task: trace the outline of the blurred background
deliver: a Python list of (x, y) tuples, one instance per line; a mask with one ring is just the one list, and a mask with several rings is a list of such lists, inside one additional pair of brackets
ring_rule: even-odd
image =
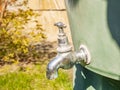
[(68, 27), (64, 30), (67, 35), (71, 44), (72, 44), (70, 30), (64, 0), (1, 0), (0, 3), (0, 56), (0, 90), (72, 90), (72, 69), (70, 70), (59, 70), (59, 77), (55, 80), (48, 80), (46, 77), (46, 67), (48, 63), (56, 54), (58, 29), (54, 26), (54, 23), (58, 22), (62, 22), (66, 24), (67, 26)]

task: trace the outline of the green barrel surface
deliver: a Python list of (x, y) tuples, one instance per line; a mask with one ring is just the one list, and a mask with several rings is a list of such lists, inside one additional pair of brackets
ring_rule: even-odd
[[(68, 16), (70, 25), (73, 42), (76, 51), (78, 49), (81, 43), (82, 44), (86, 45), (90, 52), (91, 56), (91, 62), (90, 64), (85, 66), (77, 65), (76, 66), (75, 71), (74, 89), (79, 90), (120, 90), (120, 0), (65, 0)], [(82, 89), (77, 89), (80, 88)]]

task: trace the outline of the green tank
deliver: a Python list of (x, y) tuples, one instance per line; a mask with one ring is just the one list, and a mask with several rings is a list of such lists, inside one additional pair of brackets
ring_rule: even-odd
[(70, 25), (73, 42), (75, 50), (77, 50), (81, 44), (85, 45), (88, 48), (91, 55), (91, 63), (88, 65), (82, 65), (78, 64), (75, 66), (74, 79), (74, 90), (120, 90), (120, 0), (65, 0), (68, 17)]

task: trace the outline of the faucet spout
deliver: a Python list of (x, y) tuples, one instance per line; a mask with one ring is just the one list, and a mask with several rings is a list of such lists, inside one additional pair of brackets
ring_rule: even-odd
[(72, 67), (73, 67), (74, 63), (74, 62), (71, 57), (72, 53), (63, 53), (61, 54), (57, 54), (57, 56), (51, 60), (47, 66), (47, 70), (46, 74), (47, 78), (51, 80), (52, 79), (54, 79), (58, 77), (58, 70), (59, 68), (68, 69)]
[(48, 79), (54, 79), (58, 77), (58, 69), (60, 66), (60, 62), (62, 61), (62, 57), (61, 57), (58, 55), (50, 61), (47, 67), (47, 70), (46, 75)]

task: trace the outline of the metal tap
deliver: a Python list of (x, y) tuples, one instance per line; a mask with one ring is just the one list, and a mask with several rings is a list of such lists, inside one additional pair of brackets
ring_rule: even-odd
[(58, 77), (58, 70), (59, 68), (68, 69), (72, 68), (76, 63), (78, 63), (82, 62), (86, 64), (89, 64), (90, 62), (90, 54), (86, 46), (82, 45), (80, 45), (80, 49), (79, 47), (78, 51), (73, 52), (72, 49), (72, 47), (69, 43), (68, 38), (64, 32), (63, 28), (67, 28), (66, 27), (62, 22), (58, 22), (58, 23), (53, 24), (58, 27), (59, 31), (58, 36), (58, 45), (57, 52), (58, 52), (56, 56), (57, 57), (55, 57), (48, 63), (47, 68), (46, 75), (48, 79), (54, 79)]

